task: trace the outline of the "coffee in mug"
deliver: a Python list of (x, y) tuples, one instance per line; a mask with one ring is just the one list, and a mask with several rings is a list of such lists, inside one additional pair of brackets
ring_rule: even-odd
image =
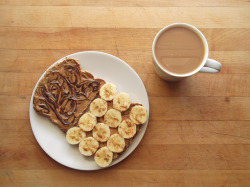
[(155, 69), (157, 74), (164, 79), (169, 80), (180, 80), (180, 79), (194, 74), (199, 71), (212, 73), (219, 72), (221, 68), (221, 64), (219, 62), (209, 59), (208, 58), (208, 45), (206, 40), (202, 33), (196, 28), (190, 25), (182, 23), (177, 23), (168, 26), (162, 29), (156, 36), (154, 40), (152, 50)]

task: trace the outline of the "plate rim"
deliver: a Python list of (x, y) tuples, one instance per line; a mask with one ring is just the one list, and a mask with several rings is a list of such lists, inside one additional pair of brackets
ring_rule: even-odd
[[(114, 166), (124, 160), (131, 154), (134, 152), (134, 151), (139, 145), (144, 136), (145, 132), (146, 132), (149, 120), (149, 109), (150, 111), (149, 103), (149, 99), (147, 91), (145, 86), (142, 80), (135, 70), (128, 64), (123, 60), (115, 56), (105, 52), (97, 51), (82, 51), (74, 53), (65, 56), (59, 59), (50, 65), (42, 74), (37, 81), (32, 92), (32, 93), (29, 106), (29, 116), (32, 132), (37, 142), (44, 152), (52, 159), (61, 165), (62, 165), (69, 168), (81, 171), (94, 171), (109, 168)], [(76, 168), (66, 164), (59, 161), (47, 151), (46, 150), (41, 144), (38, 140), (39, 139), (36, 134), (33, 126), (32, 123), (33, 120), (31, 116), (31, 110), (34, 110), (33, 105), (33, 97), (36, 89), (40, 81), (47, 71), (49, 69), (58, 63), (62, 61), (66, 58), (68, 57), (71, 58), (75, 58), (71, 56), (73, 56), (77, 55), (86, 54), (86, 53), (99, 54), (111, 57), (118, 61), (120, 61), (130, 69), (137, 77), (143, 87), (143, 89), (146, 95), (146, 98), (148, 106), (147, 113), (148, 111), (148, 118), (144, 125), (146, 126), (144, 132), (140, 131), (141, 135), (141, 137), (136, 143), (137, 145), (133, 148), (131, 148), (131, 149), (127, 156), (126, 156), (118, 162), (114, 164), (104, 168), (101, 167), (92, 169), (86, 169)], [(135, 142), (132, 142), (132, 144), (135, 143)], [(81, 64), (80, 61), (79, 64)]]

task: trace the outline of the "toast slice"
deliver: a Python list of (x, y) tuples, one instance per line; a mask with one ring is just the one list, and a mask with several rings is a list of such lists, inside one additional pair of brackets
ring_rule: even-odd
[(98, 95), (100, 88), (106, 82), (101, 79), (95, 79), (93, 75), (86, 71), (82, 71), (78, 60), (66, 58), (65, 60), (59, 63), (48, 69), (43, 77), (40, 81), (35, 91), (33, 99), (33, 106), (36, 111), (40, 114), (48, 118), (55, 124), (63, 131), (65, 132), (72, 127), (77, 125), (79, 119), (82, 115), (88, 108), (92, 100)]

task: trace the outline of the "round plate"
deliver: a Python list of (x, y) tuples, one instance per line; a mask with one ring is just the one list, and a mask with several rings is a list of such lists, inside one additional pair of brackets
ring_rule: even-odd
[[(79, 61), (82, 70), (86, 70), (93, 74), (95, 78), (100, 78), (106, 80), (104, 81), (114, 83), (117, 87), (118, 92), (125, 92), (129, 94), (132, 102), (137, 103), (141, 103), (146, 108), (149, 116), (149, 103), (146, 90), (142, 81), (136, 72), (126, 63), (120, 59), (112, 55), (103, 52), (87, 51), (73, 54), (66, 56), (69, 58), (74, 58)], [(74, 169), (83, 170), (95, 170), (102, 169), (94, 162), (93, 156), (89, 157), (86, 157), (80, 154), (78, 147), (68, 144), (65, 137), (65, 133), (60, 130), (58, 126), (53, 124), (49, 119), (38, 114), (33, 107), (33, 96), (36, 88), (39, 82), (45, 73), (45, 71), (38, 81), (33, 91), (30, 103), (30, 120), (32, 129), (35, 137), (42, 148), (50, 157), (61, 164)], [(117, 164), (124, 159), (137, 147), (143, 136), (147, 128), (148, 120), (142, 127), (141, 131), (138, 133), (133, 142), (123, 154), (112, 162), (110, 166)], [(64, 60), (65, 57), (52, 64), (53, 65)]]

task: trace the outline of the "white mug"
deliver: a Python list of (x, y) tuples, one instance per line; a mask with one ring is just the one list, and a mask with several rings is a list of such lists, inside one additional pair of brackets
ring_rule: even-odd
[[(209, 50), (207, 41), (203, 34), (195, 27), (189, 24), (183, 23), (175, 23), (167, 26), (160, 30), (155, 37), (153, 42), (152, 49), (154, 67), (157, 74), (162, 78), (166, 80), (173, 81), (177, 81), (190, 76), (198, 72), (212, 73), (216, 73), (220, 72), (222, 66), (219, 62), (212, 59), (209, 59), (208, 56)], [(162, 67), (158, 61), (155, 54), (155, 45), (157, 40), (162, 33), (166, 30), (173, 27), (178, 27), (184, 27), (189, 29), (195, 32), (202, 40), (205, 50), (205, 52), (203, 60), (199, 67), (194, 70), (194, 71), (184, 74), (176, 74), (169, 71)]]

